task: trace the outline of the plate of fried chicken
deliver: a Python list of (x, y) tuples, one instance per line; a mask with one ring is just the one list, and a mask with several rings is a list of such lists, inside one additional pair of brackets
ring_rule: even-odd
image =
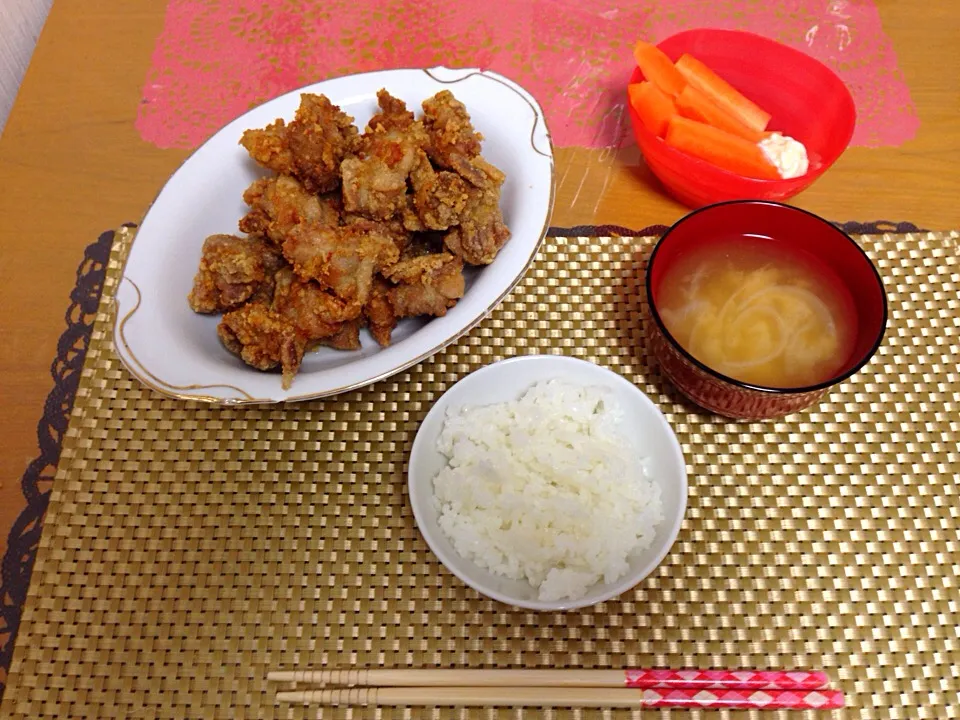
[(524, 276), (546, 233), (553, 202), (553, 150), (541, 107), (527, 91), (498, 73), (473, 69), (434, 68), (390, 70), (347, 76), (317, 83), (266, 102), (228, 124), (194, 152), (165, 185), (142, 221), (130, 249), (116, 297), (115, 346), (125, 366), (144, 384), (169, 396), (228, 404), (294, 401), (327, 396), (379, 381), (431, 356), (478, 324)]

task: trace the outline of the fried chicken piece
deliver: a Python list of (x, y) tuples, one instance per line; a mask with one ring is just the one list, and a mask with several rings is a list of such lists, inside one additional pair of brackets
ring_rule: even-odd
[(456, 259), (448, 253), (442, 252), (413, 257), (396, 263), (382, 271), (382, 275), (394, 284), (407, 283), (420, 283), (434, 271)]
[(500, 189), (498, 180), (504, 176), (492, 166), (488, 166), (497, 172), (488, 175), (487, 187), (469, 187), (468, 197), (459, 226), (452, 227), (445, 237), (445, 245), (449, 250), (469, 264), (484, 265), (493, 262), (497, 254), (510, 237), (510, 231), (504, 223), (500, 205)]
[(277, 255), (259, 235), (246, 238), (229, 235), (219, 234), (210, 236), (204, 241), (200, 263), (188, 301), (194, 311), (200, 313), (217, 313), (233, 308), (245, 302), (255, 295), (267, 280), (267, 269), (273, 269)]
[(248, 364), (260, 370), (270, 370), (280, 365), (282, 371), (282, 384), (284, 389), (288, 389), (301, 364), (306, 345), (305, 341), (287, 321), (264, 305), (252, 302), (224, 315), (217, 329), (218, 335), (226, 348), (239, 356)]
[(376, 221), (370, 220), (360, 215), (345, 213), (343, 217), (343, 224), (348, 226), (360, 224), (366, 227), (375, 227), (377, 231), (389, 237), (394, 243), (401, 254), (409, 244), (414, 234), (405, 227), (401, 217), (395, 217), (388, 220)]
[(382, 90), (378, 95), (381, 113), (374, 117), (360, 141), (359, 149), (356, 155), (345, 158), (341, 164), (344, 206), (348, 212), (360, 214), (371, 219), (386, 220), (398, 214), (406, 204), (407, 179), (417, 160), (417, 151), (426, 145), (428, 139), (422, 123), (413, 120), (402, 101), (394, 99)]
[(365, 304), (369, 296), (374, 273), (397, 262), (400, 254), (394, 241), (373, 222), (357, 220), (350, 225), (333, 228), (309, 224), (301, 224), (293, 229), (283, 247), (284, 255), (301, 278), (317, 280), (321, 286), (330, 290), (347, 303)]
[(319, 344), (339, 350), (343, 350), (348, 351), (361, 349), (361, 344), (359, 336), (359, 332), (362, 325), (362, 320), (360, 318), (343, 323), (335, 334), (321, 340)]
[(482, 135), (475, 131), (465, 105), (454, 97), (451, 91), (444, 90), (421, 102), (424, 113), (424, 125), (430, 138), (428, 152), (432, 160), (442, 167), (451, 168), (453, 157), (473, 158), (481, 153)]
[(472, 265), (484, 265), (492, 263), (499, 251), (510, 237), (510, 231), (504, 223), (499, 205), (499, 193), (477, 190), (471, 196), (461, 224), (451, 229), (444, 238), (445, 245), (448, 250)]
[(476, 187), (483, 189), (497, 189), (505, 182), (506, 176), (500, 169), (487, 161), (481, 156), (476, 156), (470, 160), (469, 169), (465, 171), (462, 167), (457, 169), (458, 173)]
[(381, 347), (386, 347), (390, 345), (392, 331), (397, 323), (397, 318), (389, 298), (389, 292), (393, 286), (377, 274), (374, 279), (369, 298), (363, 309), (363, 313), (372, 336)]
[(356, 156), (345, 159), (341, 166), (344, 188), (345, 207), (352, 212), (357, 212), (374, 219), (386, 219), (397, 213), (402, 206), (406, 185), (406, 173), (401, 170), (391, 169), (380, 157), (372, 156), (360, 157)]
[(414, 113), (408, 110), (404, 101), (394, 97), (384, 89), (380, 89), (377, 94), (380, 111), (371, 118), (367, 125), (366, 132), (370, 132), (379, 126), (384, 130), (406, 130), (415, 124)]
[(315, 281), (305, 281), (297, 277), (291, 268), (286, 268), (277, 274), (275, 291), (272, 308), (275, 312), (295, 329), (308, 345), (317, 341), (337, 335), (345, 322), (352, 321), (360, 315), (361, 307), (358, 303), (348, 304), (323, 289)]
[(240, 143), (257, 163), (266, 168), (282, 174), (288, 174), (293, 172), (295, 167), (291, 151), (287, 142), (288, 127), (283, 119), (278, 119), (261, 129), (246, 129), (241, 137)]
[(418, 151), (417, 162), (410, 175), (411, 184), (413, 189), (413, 206), (423, 227), (434, 230), (445, 230), (458, 223), (468, 198), (466, 183), (457, 174), (446, 171), (435, 171), (424, 151)]
[(463, 260), (448, 253), (438, 253), (418, 257), (400, 262), (384, 271), (384, 275), (396, 285), (388, 290), (388, 298), (397, 318), (419, 315), (443, 316), (464, 295)]
[[(454, 171), (477, 188), (487, 188), (492, 181), (497, 185), (502, 184), (504, 175), (480, 156), (482, 135), (475, 131), (465, 105), (456, 99), (449, 90), (445, 90), (422, 102), (425, 115), (423, 123), (429, 137), (427, 152), (434, 164), (441, 168)], [(499, 174), (499, 183), (494, 179)]]
[(288, 174), (297, 177), (308, 191), (322, 193), (336, 189), (340, 183), (340, 164), (347, 155), (357, 150), (359, 138), (357, 129), (353, 124), (353, 118), (345, 114), (325, 96), (304, 93), (294, 119), (288, 126), (282, 118), (262, 129), (251, 129), (244, 132), (240, 142), (259, 164), (280, 174)]
[(476, 265), (484, 265), (492, 263), (499, 251), (510, 237), (510, 231), (504, 223), (499, 206), (499, 195), (478, 190), (471, 198), (461, 224), (451, 229), (444, 238), (446, 248), (469, 264)]
[(289, 267), (280, 250), (262, 236), (255, 236), (260, 238), (263, 248), (264, 280), (247, 302), (270, 305), (273, 300), (276, 283), (276, 279), (278, 272), (285, 268)]
[(291, 229), (302, 222), (333, 226), (339, 225), (340, 219), (341, 202), (337, 193), (319, 197), (307, 191), (297, 179), (287, 175), (258, 179), (244, 192), (243, 199), (251, 209), (239, 222), (240, 231), (251, 233), (263, 233), (280, 247)]
[(405, 229), (413, 233), (424, 232), (428, 230), (420, 218), (414, 203), (413, 195), (408, 193), (405, 197), (404, 205), (401, 208), (399, 216), (402, 224)]

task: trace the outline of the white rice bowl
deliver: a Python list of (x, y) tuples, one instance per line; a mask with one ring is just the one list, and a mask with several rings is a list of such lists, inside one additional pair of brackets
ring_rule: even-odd
[(650, 546), (663, 516), (659, 486), (647, 476), (639, 452), (624, 430), (624, 414), (612, 390), (596, 386), (582, 386), (556, 379), (536, 383), (517, 400), (483, 406), (450, 408), (436, 447), (449, 461), (433, 480), (438, 524), (460, 555), (501, 576), (529, 581), (542, 601), (579, 599), (597, 582), (614, 583), (629, 571), (629, 559)]
[[(485, 596), (516, 607), (545, 611), (571, 610), (610, 600), (630, 590), (657, 568), (677, 537), (685, 513), (687, 489), (686, 466), (680, 446), (663, 413), (637, 386), (616, 373), (592, 362), (559, 355), (528, 355), (494, 362), (462, 378), (437, 399), (421, 423), (411, 449), (408, 467), (409, 500), (418, 529), (441, 564), (459, 580)], [(516, 407), (524, 396), (532, 405), (518, 413), (541, 419), (524, 430), (494, 423), (498, 403)], [(530, 390), (547, 378), (557, 381), (554, 389), (564, 388), (560, 405)], [(570, 467), (599, 472), (586, 484), (566, 476)], [(612, 488), (607, 480), (616, 466), (631, 474), (640, 469), (629, 484), (618, 476)], [(462, 417), (464, 407), (485, 415), (483, 424)], [(444, 582), (437, 589), (437, 601), (458, 592)], [(548, 462), (548, 471), (533, 470), (528, 462)], [(616, 446), (611, 454), (598, 454), (612, 443)], [(470, 483), (460, 483), (470, 466)], [(584, 426), (589, 428), (585, 442), (579, 429)]]

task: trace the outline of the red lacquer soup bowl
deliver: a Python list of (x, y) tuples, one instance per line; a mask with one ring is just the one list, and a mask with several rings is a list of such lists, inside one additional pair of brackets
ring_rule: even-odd
[[(645, 127), (634, 109), (628, 105), (635, 138), (648, 166), (670, 194), (686, 205), (694, 208), (717, 202), (738, 199), (786, 200), (810, 186), (841, 156), (851, 140), (856, 122), (856, 108), (851, 94), (841, 79), (828, 67), (802, 52), (767, 38), (748, 32), (717, 29), (696, 29), (679, 33), (659, 43), (658, 47), (674, 62), (686, 52), (704, 63), (744, 95), (772, 115), (768, 129), (781, 132), (802, 142), (807, 148), (810, 165), (807, 174), (791, 179), (767, 180), (744, 177), (670, 147)], [(640, 82), (645, 78), (639, 68), (635, 68), (629, 83)]]
[[(646, 321), (648, 340), (666, 378), (695, 403), (717, 414), (738, 419), (765, 419), (778, 417), (804, 409), (816, 403), (828, 390), (854, 375), (870, 360), (881, 344), (887, 320), (887, 302), (882, 280), (867, 255), (852, 238), (830, 223), (811, 213), (790, 206), (768, 201), (732, 201), (704, 207), (684, 217), (666, 232), (655, 247), (648, 262), (646, 284), (649, 316)], [(669, 332), (658, 309), (658, 300), (664, 285), (664, 278), (679, 259), (731, 236), (753, 236), (787, 244), (790, 250), (811, 255), (842, 282), (852, 299), (853, 349), (839, 370), (826, 380), (815, 385), (792, 388), (765, 387), (740, 381), (717, 372), (690, 354)]]

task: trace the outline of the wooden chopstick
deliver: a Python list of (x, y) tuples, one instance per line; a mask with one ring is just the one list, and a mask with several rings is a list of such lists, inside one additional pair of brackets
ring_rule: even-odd
[(411, 706), (434, 705), (452, 706), (549, 707), (646, 708), (659, 707), (717, 709), (831, 709), (843, 707), (844, 701), (842, 692), (828, 689), (806, 690), (679, 689), (671, 690), (577, 687), (555, 687), (546, 692), (544, 687), (356, 687), (348, 688), (279, 692), (276, 696), (277, 702), (312, 703), (327, 705), (406, 705)]
[(590, 687), (663, 689), (676, 688), (700, 689), (811, 690), (828, 687), (830, 678), (822, 671), (748, 670), (693, 670), (637, 669), (616, 670), (574, 669), (356, 669), (340, 669), (269, 672), (266, 678), (271, 681), (288, 682), (325, 687), (440, 687), (444, 686), (497, 687)]

